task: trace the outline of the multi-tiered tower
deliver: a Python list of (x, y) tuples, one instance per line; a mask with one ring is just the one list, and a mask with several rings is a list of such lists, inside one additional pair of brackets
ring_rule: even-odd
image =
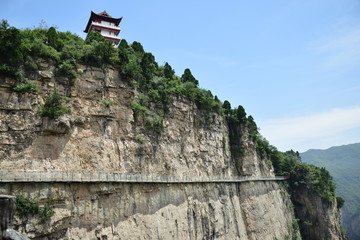
[(120, 37), (118, 36), (120, 32), (120, 28), (119, 25), (123, 17), (119, 18), (114, 18), (112, 17), (105, 11), (102, 12), (97, 14), (92, 11), (89, 20), (85, 29), (84, 32), (89, 34), (91, 31), (95, 31), (100, 33), (103, 37), (109, 40), (113, 41), (114, 45), (116, 46), (118, 45), (120, 41)]

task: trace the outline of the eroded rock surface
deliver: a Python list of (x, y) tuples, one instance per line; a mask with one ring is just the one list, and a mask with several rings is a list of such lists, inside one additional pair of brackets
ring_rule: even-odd
[[(139, 92), (120, 79), (117, 71), (110, 67), (105, 70), (78, 65), (78, 76), (73, 85), (67, 79), (57, 78), (52, 73), (54, 66), (44, 63), (40, 67), (41, 72), (32, 75), (33, 79), (41, 81), (41, 93), (37, 95), (11, 92), (11, 79), (0, 77), (0, 169), (57, 170), (63, 171), (80, 170), (92, 172), (101, 171), (115, 171), (126, 174), (141, 174), (149, 176), (204, 176), (225, 177), (248, 176), (274, 176), (272, 166), (268, 158), (257, 155), (256, 146), (249, 136), (246, 126), (229, 127), (223, 116), (198, 109), (193, 102), (183, 97), (173, 96), (163, 120), (163, 130), (159, 132), (146, 128), (142, 122), (134, 117), (131, 103), (139, 98)], [(22, 195), (37, 199), (42, 206), (49, 198), (54, 199), (54, 215), (47, 222), (31, 215), (26, 219), (17, 218), (16, 229), (34, 239), (250, 239), (300, 239), (291, 201), (284, 187), (276, 182), (259, 181), (244, 183), (171, 184), (99, 183), (9, 183), (0, 185), (0, 194)], [(54, 120), (43, 118), (37, 113), (48, 93), (55, 87), (62, 94), (70, 98), (71, 115)], [(332, 234), (330, 239), (341, 239)], [(111, 106), (103, 103), (112, 102)]]

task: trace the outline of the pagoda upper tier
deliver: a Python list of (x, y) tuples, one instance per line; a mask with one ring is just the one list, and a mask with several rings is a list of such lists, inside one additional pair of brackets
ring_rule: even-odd
[(120, 41), (120, 37), (118, 36), (120, 32), (120, 28), (119, 25), (123, 17), (119, 18), (114, 18), (109, 15), (106, 11), (99, 13), (98, 14), (91, 11), (91, 14), (84, 32), (89, 34), (90, 32), (94, 31), (98, 32), (106, 39), (113, 41), (114, 45), (116, 46), (118, 45)]

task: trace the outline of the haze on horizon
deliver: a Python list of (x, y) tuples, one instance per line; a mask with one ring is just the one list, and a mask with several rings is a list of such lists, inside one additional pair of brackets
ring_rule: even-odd
[(263, 0), (247, 2), (232, 0), (224, 2), (199, 0), (195, 1), (186, 0), (179, 2), (161, 0), (149, 1), (59, 1), (1, 0), (0, 19), (6, 19), (12, 27), (22, 28), (38, 26), (42, 19), (49, 26), (56, 26), (59, 31), (72, 31), (85, 39), (84, 29), (91, 11), (98, 12), (105, 10), (114, 17), (123, 17), (120, 36), (129, 42), (140, 41), (147, 52), (152, 52), (160, 64), (167, 62), (176, 70), (177, 75), (181, 75), (185, 68), (190, 68), (193, 74), (200, 82), (200, 86), (210, 90), (222, 100), (229, 100), (233, 107), (243, 105), (248, 114), (253, 116), (265, 138), (280, 150), (290, 150), (305, 151), (311, 148), (321, 149), (360, 141), (360, 44), (360, 1), (356, 0), (278, 1), (267, 1)]

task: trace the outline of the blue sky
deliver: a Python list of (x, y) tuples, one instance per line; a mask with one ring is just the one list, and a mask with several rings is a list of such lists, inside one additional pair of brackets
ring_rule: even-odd
[(239, 105), (244, 106), (248, 114), (254, 117), (264, 137), (281, 150), (295, 149), (301, 152), (311, 148), (326, 148), (360, 141), (360, 0), (275, 0), (241, 1), (237, 0), (219, 1), (206, 0), (188, 1), (151, 0), (83, 1), (1, 0), (0, 18), (8, 20), (9, 24), (18, 28), (34, 27), (44, 20), (48, 26), (57, 26), (59, 31), (70, 31), (84, 37), (83, 31), (90, 15), (90, 11), (99, 12), (105, 10), (114, 17), (123, 17), (120, 36), (131, 42), (136, 40), (141, 42), (146, 51), (152, 52), (160, 64), (167, 62), (173, 67), (179, 76), (185, 68), (190, 68), (193, 74), (200, 82), (200, 86), (210, 90), (222, 100), (229, 100), (234, 108)]

